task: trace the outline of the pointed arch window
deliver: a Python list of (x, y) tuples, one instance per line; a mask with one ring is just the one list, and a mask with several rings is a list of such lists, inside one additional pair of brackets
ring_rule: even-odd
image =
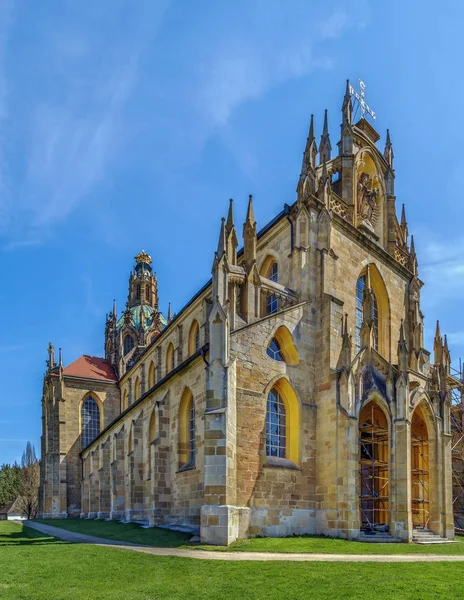
[(145, 290), (145, 297), (146, 301), (150, 302), (150, 289), (149, 285), (146, 285)]
[(267, 354), (273, 359), (279, 361), (284, 361), (284, 359), (280, 345), (277, 339), (274, 337), (271, 341), (267, 349)]
[(81, 408), (81, 422), (82, 444), (82, 448), (86, 448), (100, 433), (100, 410), (97, 401), (91, 397), (87, 397), (83, 402)]
[(153, 361), (152, 360), (149, 367), (148, 378), (148, 382), (149, 388), (153, 387), (155, 384), (155, 365)]
[(135, 383), (134, 390), (134, 395), (135, 401), (139, 399), (141, 393), (141, 389), (140, 378), (137, 376)]
[[(361, 345), (361, 331), (363, 320), (363, 295), (366, 288), (366, 279), (365, 275), (361, 275), (357, 280), (356, 289), (356, 351), (359, 352)], [(374, 327), (374, 346), (377, 351), (379, 348), (379, 314), (377, 300), (374, 292), (373, 297), (373, 315), (372, 315)]]
[(141, 296), (141, 285), (139, 284), (137, 284), (136, 289), (136, 299), (139, 300), (140, 300)]
[(167, 350), (166, 355), (166, 374), (167, 374), (173, 370), (174, 370), (175, 366), (174, 351), (174, 347), (172, 343), (170, 343)]
[(191, 326), (189, 336), (189, 355), (191, 355), (198, 351), (200, 347), (200, 330), (198, 322), (194, 320)]
[(134, 340), (132, 336), (128, 334), (128, 335), (125, 336), (124, 341), (124, 355), (126, 355), (133, 349), (134, 345)]
[(286, 458), (286, 409), (283, 399), (277, 389), (273, 388), (269, 393), (267, 401), (266, 412), (266, 455), (271, 457)]

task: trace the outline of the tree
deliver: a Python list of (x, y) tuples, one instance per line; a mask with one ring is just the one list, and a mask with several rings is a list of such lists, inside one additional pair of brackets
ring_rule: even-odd
[(6, 464), (0, 465), (0, 505), (7, 505), (14, 501), (18, 495), (20, 483), (20, 466), (15, 462), (13, 465)]
[(22, 455), (21, 464), (19, 492), (19, 497), (18, 504), (21, 511), (25, 513), (28, 519), (32, 519), (36, 517), (38, 509), (38, 494), (40, 482), (40, 471), (39, 462), (36, 455), (34, 446), (29, 442), (27, 442), (26, 448)]

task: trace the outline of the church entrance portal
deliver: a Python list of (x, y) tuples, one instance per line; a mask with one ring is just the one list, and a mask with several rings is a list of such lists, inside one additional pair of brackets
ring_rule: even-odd
[(388, 422), (385, 414), (375, 402), (369, 402), (361, 411), (359, 423), (359, 459), (360, 481), (360, 494), (359, 498), (361, 530), (368, 532), (380, 531), (388, 531), (389, 513), (389, 443)]
[(411, 498), (413, 527), (427, 529), (429, 524), (430, 514), (430, 497), (429, 474), (429, 443), (427, 426), (421, 410), (422, 409), (418, 408), (414, 411), (411, 426)]

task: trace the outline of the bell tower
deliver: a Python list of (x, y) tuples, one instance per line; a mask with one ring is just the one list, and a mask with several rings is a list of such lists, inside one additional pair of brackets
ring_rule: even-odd
[(158, 305), (157, 284), (156, 274), (153, 273), (151, 257), (143, 250), (135, 257), (136, 263), (134, 271), (130, 274), (129, 287), (128, 306), (131, 308), (135, 306), (142, 305), (149, 306), (157, 309)]
[(166, 325), (166, 320), (158, 309), (158, 287), (156, 273), (153, 272), (151, 256), (143, 250), (135, 258), (136, 263), (134, 270), (130, 272), (128, 296), (125, 309), (120, 317), (118, 317), (115, 302), (112, 312), (107, 316), (105, 331), (105, 358), (110, 361), (119, 378), (132, 366), (146, 346), (150, 344)]

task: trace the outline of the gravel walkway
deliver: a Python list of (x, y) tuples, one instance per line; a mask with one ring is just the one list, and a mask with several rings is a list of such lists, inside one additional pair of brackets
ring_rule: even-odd
[(340, 554), (285, 553), (251, 552), (221, 552), (187, 549), (155, 547), (140, 545), (127, 542), (115, 541), (73, 532), (60, 528), (29, 521), (19, 521), (17, 522), (43, 533), (70, 542), (91, 544), (99, 546), (107, 546), (154, 555), (207, 560), (238, 561), (276, 561), (311, 562), (387, 562), (396, 563), (419, 562), (464, 562), (464, 555), (403, 554), (393, 555), (362, 555)]

